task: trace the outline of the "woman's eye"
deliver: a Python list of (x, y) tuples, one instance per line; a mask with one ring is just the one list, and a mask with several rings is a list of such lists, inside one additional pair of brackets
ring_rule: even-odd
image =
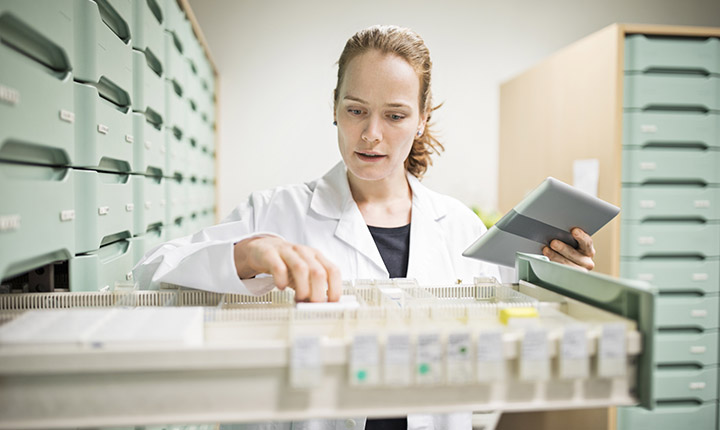
[(399, 121), (405, 118), (405, 116), (404, 115), (396, 114), (391, 114), (390, 117), (393, 121)]
[(363, 112), (359, 109), (348, 109), (348, 112), (353, 115), (361, 115), (362, 113)]

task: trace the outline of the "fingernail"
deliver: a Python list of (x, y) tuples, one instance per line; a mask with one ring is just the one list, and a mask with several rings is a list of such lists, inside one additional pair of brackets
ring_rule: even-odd
[(558, 250), (560, 246), (558, 242), (559, 241), (553, 240), (550, 245), (551, 245), (551, 248), (555, 250)]

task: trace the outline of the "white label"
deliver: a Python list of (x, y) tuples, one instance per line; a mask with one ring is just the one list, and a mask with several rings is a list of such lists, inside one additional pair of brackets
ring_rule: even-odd
[(693, 273), (692, 276), (692, 280), (695, 281), (704, 281), (708, 280), (709, 277), (707, 273)]
[(18, 104), (20, 99), (20, 95), (17, 90), (0, 85), (0, 101), (2, 101), (12, 105)]
[(491, 331), (487, 332), (479, 332), (476, 351), (477, 362), (482, 362), (503, 361), (503, 352), (502, 333), (499, 331)]
[(60, 212), (60, 218), (61, 222), (65, 222), (74, 220), (75, 218), (75, 211), (73, 210), (64, 210)]
[(533, 329), (525, 332), (522, 340), (521, 353), (521, 360), (539, 361), (548, 359), (548, 348), (547, 335), (545, 330), (539, 330)]
[(130, 203), (125, 205), (125, 210), (128, 212), (132, 212), (134, 209), (134, 204)]
[(97, 127), (97, 131), (102, 134), (107, 134), (109, 131), (109, 127), (106, 125), (102, 124), (98, 124)]
[(642, 133), (653, 133), (657, 132), (658, 129), (656, 125), (652, 124), (642, 124), (640, 127)]
[(643, 170), (647, 171), (650, 170), (655, 170), (656, 168), (657, 167), (655, 162), (640, 162), (640, 169)]
[(689, 389), (692, 390), (702, 390), (706, 388), (706, 383), (704, 382), (693, 382), (689, 384)]
[(133, 276), (132, 272), (128, 272), (125, 276), (125, 277), (127, 281), (131, 281), (133, 280)]
[(654, 274), (650, 273), (642, 273), (637, 275), (637, 279), (639, 280), (646, 281), (650, 282), (650, 281), (654, 280)]
[(416, 379), (418, 383), (433, 383), (440, 382), (442, 374), (442, 362), (443, 354), (442, 345), (438, 334), (433, 334), (427, 333), (425, 334), (419, 334), (417, 338), (416, 353), (416, 364), (415, 368), (416, 374)]
[(128, 143), (133, 143), (134, 141), (134, 137), (131, 135), (125, 135), (125, 141)]
[(5, 231), (19, 230), (21, 223), (21, 215), (7, 215), (5, 216), (0, 216), (0, 231), (4, 232)]
[(350, 383), (356, 385), (373, 385), (378, 383), (379, 343), (376, 335), (355, 335), (351, 346)]
[(316, 336), (299, 336), (294, 338), (291, 349), (290, 372), (291, 386), (298, 388), (308, 388), (316, 386), (320, 381), (322, 369), (322, 364), (320, 338)]
[(701, 309), (694, 309), (696, 310), (691, 310), (691, 317), (700, 318), (706, 317), (707, 315), (707, 310)]
[(599, 350), (599, 357), (613, 359), (620, 358), (625, 359), (626, 337), (625, 326), (621, 323), (611, 323), (603, 325), (600, 339)]
[(638, 243), (641, 245), (653, 245), (655, 242), (655, 238), (651, 236), (642, 236), (638, 238)]
[(152, 203), (151, 201), (146, 201), (144, 204), (145, 209), (151, 209)]
[(690, 353), (693, 354), (703, 354), (706, 352), (707, 348), (704, 346), (691, 346), (690, 349)]
[(161, 144), (160, 151), (161, 153), (165, 154), (166, 152), (166, 148), (165, 144)]
[(163, 207), (166, 205), (166, 200), (164, 199), (163, 198), (160, 202), (160, 206)]
[(387, 336), (385, 348), (384, 368), (385, 384), (399, 386), (405, 386), (410, 384), (412, 364), (411, 361), (411, 344), (409, 335), (405, 334), (392, 334)]
[(697, 208), (709, 208), (710, 206), (710, 201), (708, 200), (695, 200), (694, 203), (694, 207)]
[(149, 150), (151, 149), (152, 145), (153, 144), (149, 141), (145, 141), (144, 144), (145, 148)]
[(74, 123), (75, 116), (74, 113), (66, 110), (61, 109), (59, 112), (59, 118), (63, 121), (70, 123)]
[(656, 207), (656, 202), (653, 200), (640, 200), (640, 207), (644, 209), (651, 209)]
[(447, 340), (447, 378), (449, 383), (458, 384), (467, 384), (472, 382), (473, 370), (471, 356), (472, 352), (471, 347), (471, 334), (467, 332), (449, 333)]
[(98, 215), (103, 216), (108, 214), (109, 212), (109, 208), (108, 206), (98, 207)]
[(574, 326), (570, 325), (570, 326), (565, 327), (562, 340), (561, 350), (562, 358), (572, 360), (584, 359), (588, 357), (587, 338), (585, 326)]

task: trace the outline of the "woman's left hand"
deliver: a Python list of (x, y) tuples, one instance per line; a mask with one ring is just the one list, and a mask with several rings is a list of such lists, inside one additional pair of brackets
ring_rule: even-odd
[(570, 231), (572, 235), (578, 243), (578, 248), (576, 249), (569, 245), (557, 239), (551, 241), (550, 246), (545, 246), (541, 252), (552, 261), (584, 269), (589, 271), (593, 269), (595, 265), (593, 259), (595, 253), (592, 238), (580, 228), (575, 228)]

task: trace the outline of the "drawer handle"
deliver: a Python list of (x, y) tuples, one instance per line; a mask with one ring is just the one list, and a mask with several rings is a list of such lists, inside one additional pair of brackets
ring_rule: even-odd
[(128, 204), (126, 204), (125, 208), (127, 212), (132, 212), (134, 209), (134, 204), (130, 203)]
[(7, 103), (11, 105), (16, 105), (20, 100), (20, 94), (17, 90), (0, 85), (0, 101)]
[(126, 136), (125, 134), (125, 141), (132, 144), (134, 141), (134, 137), (131, 135), (127, 134)]
[(693, 273), (692, 278), (693, 281), (704, 281), (708, 280), (709, 277), (707, 273)]
[(701, 390), (705, 389), (706, 385), (706, 383), (704, 382), (693, 382), (689, 384), (690, 391), (691, 390)]
[(640, 207), (644, 209), (651, 209), (656, 207), (656, 202), (653, 200), (641, 200), (640, 203)]
[(655, 162), (640, 162), (640, 169), (643, 170), (647, 171), (650, 170), (654, 170), (658, 167), (657, 166)]
[(690, 353), (695, 354), (704, 354), (707, 350), (708, 349), (704, 346), (692, 346), (690, 349)]
[(97, 131), (102, 134), (107, 135), (109, 131), (109, 127), (106, 125), (102, 124), (98, 124), (97, 127)]
[(71, 221), (75, 219), (75, 211), (73, 210), (64, 210), (60, 212), (60, 218), (61, 222)]
[(696, 318), (706, 317), (707, 315), (707, 310), (703, 309), (694, 309), (696, 310), (691, 310), (691, 317), (698, 317)]
[(4, 13), (0, 18), (0, 38), (5, 43), (35, 61), (45, 66), (58, 73), (61, 78), (65, 76), (71, 69), (70, 62), (65, 52), (62, 48), (27, 24), (10, 13)]

